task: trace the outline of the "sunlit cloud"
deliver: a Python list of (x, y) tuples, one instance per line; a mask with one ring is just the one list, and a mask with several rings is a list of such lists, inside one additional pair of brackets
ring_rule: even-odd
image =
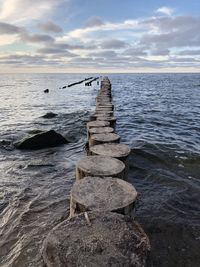
[[(47, 15), (51, 14), (56, 7), (63, 2), (62, 0), (0, 0), (0, 7), (1, 5), (0, 14), (0, 20), (3, 20), (8, 22), (15, 23), (30, 22), (31, 20), (35, 20), (41, 18), (42, 18)], [(67, 0), (63, 0), (66, 2), (67, 2)]]
[(174, 10), (174, 9), (164, 6), (159, 8), (156, 10), (156, 13), (159, 13), (170, 16), (171, 15), (173, 14)]
[(18, 39), (18, 35), (17, 34), (13, 35), (4, 34), (2, 39), (1, 37), (0, 40), (0, 46), (3, 46), (13, 44), (13, 43), (17, 42)]

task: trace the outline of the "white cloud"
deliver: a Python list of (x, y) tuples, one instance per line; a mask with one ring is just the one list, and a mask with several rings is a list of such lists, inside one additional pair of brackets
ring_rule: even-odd
[(9, 45), (16, 42), (18, 39), (18, 35), (14, 34), (16, 35), (5, 34), (4, 36), (3, 34), (3, 38), (1, 35), (0, 42), (0, 46)]
[[(149, 27), (144, 25), (139, 25), (139, 20), (125, 20), (124, 22), (116, 23), (107, 22), (103, 23), (100, 25), (91, 27), (83, 28), (79, 28), (71, 31), (66, 34), (62, 37), (58, 37), (57, 40), (61, 42), (64, 41), (70, 41), (76, 39), (80, 40), (91, 41), (91, 37), (92, 39), (97, 32), (98, 35), (102, 32), (104, 35), (106, 31), (107, 32), (111, 31), (112, 33), (112, 37), (114, 37), (113, 35), (114, 31), (132, 30), (131, 31), (133, 35), (133, 33), (134, 29), (136, 31), (138, 30), (147, 27), (145, 28)], [(102, 41), (104, 38), (105, 40), (105, 36), (101, 36)]]
[(173, 14), (174, 10), (174, 9), (164, 6), (159, 8), (156, 10), (156, 13), (161, 13), (165, 15), (171, 16)]
[(1, 5), (0, 14), (0, 20), (13, 23), (15, 22), (19, 23), (33, 20), (38, 19), (42, 17), (51, 13), (54, 9), (57, 6), (63, 2), (62, 0), (0, 0), (0, 7)]

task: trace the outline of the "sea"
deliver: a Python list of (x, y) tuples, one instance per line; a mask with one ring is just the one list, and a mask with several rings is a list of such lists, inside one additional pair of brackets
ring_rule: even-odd
[[(66, 85), (92, 76), (95, 77), (103, 74), (0, 74), (0, 267), (40, 267), (44, 266), (41, 255), (42, 242), (52, 228), (67, 218), (69, 214), (69, 202), (70, 190), (75, 179), (75, 162), (85, 155), (86, 131), (86, 124), (95, 108), (95, 98), (99, 88), (97, 81), (90, 86), (85, 86), (84, 83), (62, 89)], [(151, 251), (148, 262), (148, 266), (163, 267), (200, 267), (200, 255), (199, 251), (200, 243), (200, 74), (172, 74), (107, 74), (112, 84), (113, 101), (117, 123), (116, 131), (121, 137), (121, 142), (130, 146), (131, 150), (129, 161), (129, 182), (133, 184), (138, 192), (138, 200), (136, 204), (136, 219), (148, 235), (151, 243)], [(52, 129), (63, 135), (70, 143), (56, 147), (31, 151), (19, 150), (13, 147), (14, 143), (40, 130), (50, 130)], [(49, 112), (57, 113), (56, 117), (49, 119), (42, 117)], [(49, 93), (45, 94), (44, 89), (49, 89)]]

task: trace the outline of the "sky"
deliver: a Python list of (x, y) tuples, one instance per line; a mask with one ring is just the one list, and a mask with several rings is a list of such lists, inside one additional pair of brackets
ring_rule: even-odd
[(91, 72), (114, 73), (163, 72), (200, 72), (200, 0), (100, 0), (0, 0), (0, 73), (30, 72), (37, 73), (54, 73)]

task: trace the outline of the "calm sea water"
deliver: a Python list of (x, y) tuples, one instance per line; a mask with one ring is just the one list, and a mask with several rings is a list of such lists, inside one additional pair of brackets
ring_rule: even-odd
[[(0, 210), (0, 266), (6, 267), (10, 266), (19, 267), (43, 266), (40, 251), (43, 239), (52, 228), (68, 216), (69, 206), (69, 192), (74, 180), (75, 162), (85, 153), (83, 148), (86, 140), (86, 134), (85, 125), (88, 120), (89, 114), (94, 110), (95, 98), (98, 88), (96, 81), (92, 87), (85, 87), (83, 83), (67, 89), (58, 89), (63, 86), (90, 76), (90, 74), (12, 74), (0, 76)], [(109, 76), (112, 83), (113, 99), (116, 109), (115, 114), (118, 120), (117, 131), (120, 135), (123, 143), (128, 144), (131, 148), (129, 180), (136, 188), (139, 193), (139, 200), (137, 204), (137, 219), (151, 238), (152, 250), (149, 266), (188, 266), (200, 266), (199, 246), (200, 240), (200, 104), (200, 74), (114, 74)], [(71, 142), (65, 146), (35, 151), (6, 150), (7, 146), (2, 141), (14, 142), (28, 135), (35, 130), (48, 130), (53, 129), (64, 135)], [(46, 119), (41, 117), (49, 111), (59, 114), (54, 119)], [(45, 88), (50, 90), (49, 94), (42, 93)]]

